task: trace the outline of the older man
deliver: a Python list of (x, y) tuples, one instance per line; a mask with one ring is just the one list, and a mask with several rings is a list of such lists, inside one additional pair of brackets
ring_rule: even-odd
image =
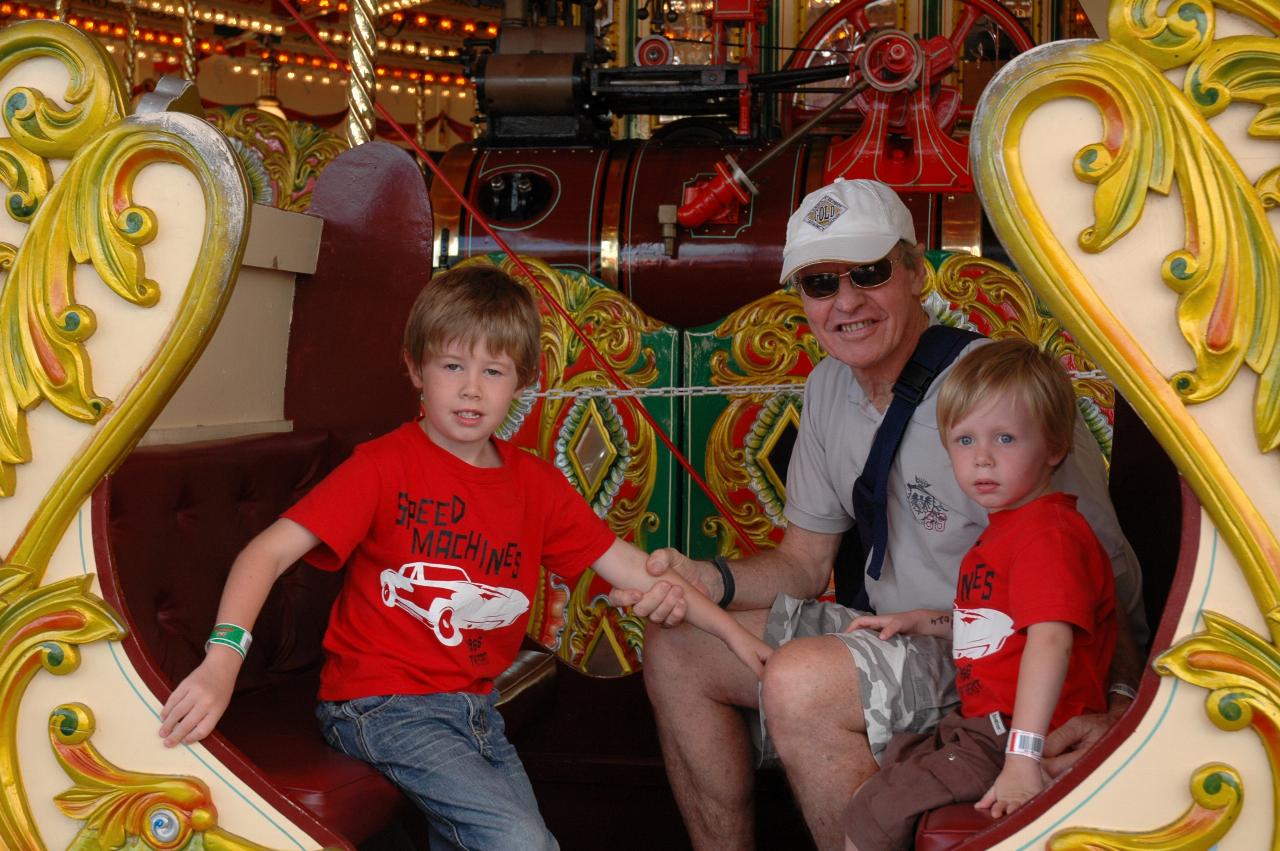
[[(852, 492), (899, 379), (931, 321), (919, 302), (926, 273), (910, 214), (892, 189), (876, 181), (840, 180), (807, 196), (789, 221), (781, 277), (798, 288), (811, 329), (828, 354), (808, 378), (798, 436), (788, 470), (785, 535), (778, 546), (732, 564), (693, 562), (671, 549), (650, 556), (651, 573), (674, 569), (700, 583), (747, 626), (780, 648), (769, 661), (761, 684), (715, 639), (688, 627), (647, 630), (645, 682), (656, 716), (670, 781), (695, 848), (740, 849), (753, 846), (753, 745), (764, 761), (780, 760), (819, 849), (844, 848), (839, 816), (853, 791), (877, 769), (877, 755), (894, 732), (930, 729), (955, 702), (950, 642), (926, 636), (898, 636), (882, 642), (874, 631), (845, 632), (856, 611), (813, 599), (827, 590), (842, 534), (855, 523)], [(986, 525), (986, 513), (957, 487), (935, 425), (935, 396), (936, 380), (912, 414), (889, 472), (887, 496), (887, 543), (879, 569), (868, 569), (865, 588), (873, 610), (951, 609), (960, 559)], [(1113, 559), (1119, 600), (1139, 641), (1145, 638), (1139, 570), (1108, 500), (1104, 464), (1083, 420), (1077, 422), (1075, 450), (1054, 476), (1054, 487), (1080, 496), (1079, 504)], [(646, 597), (616, 593), (615, 603), (636, 603), (637, 613), (668, 625), (681, 619), (680, 596), (656, 586)], [(1114, 712), (1128, 705), (1141, 666), (1131, 637), (1113, 664)], [(1058, 738), (1095, 738), (1108, 722), (1101, 716)]]

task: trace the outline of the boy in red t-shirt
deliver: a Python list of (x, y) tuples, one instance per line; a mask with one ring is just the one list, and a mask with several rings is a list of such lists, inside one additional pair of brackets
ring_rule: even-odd
[(1076, 410), (1073, 390), (1060, 365), (1026, 341), (1009, 339), (977, 347), (958, 362), (939, 389), (937, 409), (938, 426), (960, 488), (989, 512), (989, 525), (961, 562), (953, 612), (922, 610), (860, 617), (849, 627), (879, 629), (882, 640), (903, 632), (952, 637), (960, 707), (943, 718), (934, 733), (895, 735), (881, 759), (881, 770), (856, 791), (844, 814), (848, 850), (910, 849), (918, 819), (925, 811), (950, 803), (967, 801), (997, 817), (1014, 811), (1044, 787), (1040, 763), (1045, 735), (1076, 715), (1106, 712), (1108, 672), (1116, 640), (1114, 581), (1108, 556), (1075, 506), (1075, 496), (1050, 491), (1050, 477), (1069, 452)]
[[(241, 552), (230, 571), (204, 662), (179, 684), (162, 709), (160, 734), (168, 746), (199, 741), (210, 733), (227, 707), (255, 620), (276, 578), (300, 557), (327, 571), (346, 568), (344, 584), (329, 617), (317, 715), (328, 743), (374, 766), (404, 790), (426, 814), (435, 838), (462, 848), (551, 849), (558, 847), (541, 819), (530, 783), (497, 713), (493, 679), (516, 658), (543, 566), (572, 582), (589, 566), (615, 586), (646, 589), (657, 581), (645, 571), (646, 554), (616, 537), (554, 466), (495, 437), (515, 399), (537, 379), (541, 323), (532, 295), (495, 266), (465, 266), (436, 276), (417, 298), (406, 325), (404, 357), (412, 382), (421, 392), (423, 418), (365, 444)], [(688, 620), (720, 637), (758, 675), (771, 649), (675, 574), (662, 578), (683, 586)]]

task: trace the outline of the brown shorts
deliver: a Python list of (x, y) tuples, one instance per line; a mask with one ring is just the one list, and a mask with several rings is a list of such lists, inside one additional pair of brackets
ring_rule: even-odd
[(843, 820), (846, 833), (860, 851), (888, 851), (892, 849), (912, 849), (917, 821), (927, 811), (950, 803), (978, 801), (996, 780), (1003, 766), (1007, 733), (995, 734), (991, 719), (986, 716), (966, 719), (955, 711), (944, 716), (935, 730), (929, 733), (900, 733), (892, 738), (881, 760), (881, 769), (858, 789), (845, 809)]

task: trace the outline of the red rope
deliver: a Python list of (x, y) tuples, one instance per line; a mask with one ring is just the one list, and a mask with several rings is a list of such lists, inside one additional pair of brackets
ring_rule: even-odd
[[(413, 138), (388, 111), (384, 106), (375, 102), (375, 110), (428, 166), (437, 181), (441, 182), (467, 212), (538, 290), (544, 299), (566, 322), (618, 389), (624, 389), (628, 386), (621, 376), (616, 372), (566, 310), (546, 289), (502, 238), (456, 188), (450, 184), (432, 158), (418, 146)], [(755, 552), (756, 548), (749, 536), (712, 491), (705, 481), (678, 449), (637, 397), (629, 395), (628, 399), (638, 414), (649, 424), (665, 447), (707, 496), (716, 509), (735, 532), (747, 553)], [(304, 18), (289, 0), (279, 0), (280, 4), (296, 21), (330, 61), (341, 62), (326, 43), (322, 41), (312, 24)]]

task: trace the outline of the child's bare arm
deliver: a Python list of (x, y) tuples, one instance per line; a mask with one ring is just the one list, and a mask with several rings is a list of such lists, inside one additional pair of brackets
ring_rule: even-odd
[[(1020, 663), (1011, 731), (1021, 731), (1044, 736), (1051, 721), (1068, 668), (1074, 636), (1072, 625), (1059, 621), (1033, 624), (1027, 628), (1028, 635)], [(975, 806), (983, 809), (990, 808), (992, 817), (999, 817), (1015, 810), (1041, 790), (1044, 783), (1039, 759), (1007, 753), (1001, 773), (989, 791)]]
[(919, 634), (947, 638), (952, 636), (952, 612), (941, 610), (918, 609), (902, 612), (871, 615), (862, 615), (856, 618), (845, 631), (851, 632), (858, 629), (878, 629), (880, 640), (887, 640), (896, 634)]
[[(274, 582), (280, 574), (320, 542), (312, 533), (292, 520), (280, 519), (254, 538), (238, 555), (230, 571), (219, 605), (216, 623), (230, 623), (251, 631)], [(209, 646), (204, 660), (174, 690), (161, 710), (161, 726), (159, 733), (168, 748), (181, 743), (189, 744), (201, 740), (211, 732), (227, 707), (243, 657), (231, 648), (216, 644)]]
[(597, 573), (615, 587), (646, 591), (656, 582), (661, 581), (682, 587), (684, 597), (687, 601), (687, 620), (703, 630), (720, 638), (758, 676), (762, 673), (764, 664), (773, 649), (741, 626), (736, 619), (713, 603), (675, 571), (668, 571), (659, 578), (649, 574), (645, 567), (647, 555), (632, 544), (616, 538), (614, 544), (592, 565)]

